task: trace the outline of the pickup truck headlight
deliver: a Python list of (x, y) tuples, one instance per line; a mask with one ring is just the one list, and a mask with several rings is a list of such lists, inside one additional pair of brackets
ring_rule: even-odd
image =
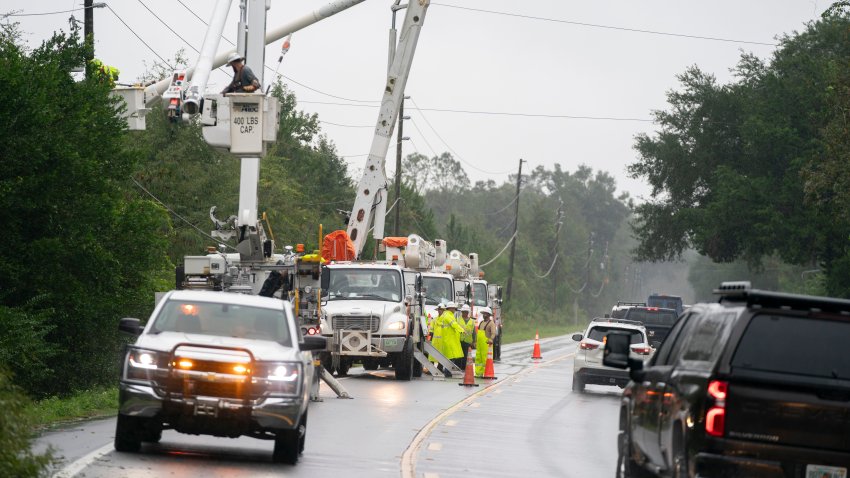
[(302, 369), (302, 364), (299, 362), (269, 362), (257, 364), (257, 370), (254, 376), (254, 380), (266, 383), (268, 392), (274, 396), (297, 396), (300, 392)]
[(124, 371), (124, 379), (131, 380), (149, 382), (157, 375), (160, 370), (166, 371), (168, 367), (168, 354), (156, 351), (136, 348), (129, 348), (126, 357)]

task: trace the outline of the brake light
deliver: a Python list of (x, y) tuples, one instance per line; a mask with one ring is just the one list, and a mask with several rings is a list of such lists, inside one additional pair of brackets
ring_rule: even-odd
[(722, 437), (725, 431), (725, 401), (727, 397), (728, 387), (728, 382), (715, 380), (709, 382), (707, 391), (709, 398), (713, 400), (714, 404), (708, 410), (706, 414), (705, 425), (706, 433), (711, 436)]
[(652, 349), (649, 347), (635, 347), (631, 350), (640, 355), (648, 355), (651, 353)]
[(651, 311), (658, 311), (659, 308), (657, 307), (647, 307), (646, 310)]
[(593, 350), (598, 348), (600, 344), (595, 344), (582, 341), (579, 345), (581, 350)]

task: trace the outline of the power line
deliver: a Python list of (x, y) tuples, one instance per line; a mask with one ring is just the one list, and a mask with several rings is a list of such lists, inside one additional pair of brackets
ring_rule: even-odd
[(320, 123), (327, 124), (340, 127), (353, 128), (373, 128), (376, 126), (372, 125), (353, 125), (336, 123), (328, 121), (322, 120), (318, 120)]
[(481, 268), (488, 266), (501, 256), (504, 252), (510, 245), (511, 244), (518, 233), (518, 231), (515, 231), (514, 233), (499, 253), (489, 261), (479, 266)]
[(498, 214), (504, 211), (510, 207), (517, 200), (519, 196), (515, 195), (513, 199), (506, 205), (502, 208), (496, 211), (490, 212), (485, 212), (481, 214), (489, 215), (493, 215)]
[(457, 9), (512, 17), (541, 21), (574, 25), (588, 27), (647, 34), (685, 38), (734, 43), (768, 46), (778, 46), (773, 43), (751, 41), (714, 37), (693, 35), (632, 28), (573, 21), (506, 12), (487, 10), (448, 4), (435, 3), (431, 3), (432, 6), (440, 6)]
[(99, 8), (107, 4), (95, 4), (90, 7), (80, 7), (67, 10), (36, 13), (13, 13), (0, 15), (0, 17), (6, 18), (7, 17), (17, 17), (40, 16), (67, 13), (68, 13), (91, 8)]
[(158, 58), (167, 66), (172, 69), (174, 69), (174, 67), (154, 50), (151, 46), (140, 37), (108, 4), (106, 4), (106, 8), (108, 8), (125, 27), (138, 39)]

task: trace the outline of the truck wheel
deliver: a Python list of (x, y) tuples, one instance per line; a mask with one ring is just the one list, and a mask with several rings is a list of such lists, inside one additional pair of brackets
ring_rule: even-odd
[[(293, 465), (297, 464), (300, 448), (299, 437), (301, 425), (295, 429), (291, 430), (282, 430), (278, 431), (274, 442), (273, 461), (277, 463), (281, 463)], [(306, 428), (303, 430), (306, 432)]]
[(363, 362), (363, 368), (368, 371), (374, 371), (378, 369), (379, 365), (377, 359), (374, 359), (370, 358), (368, 359), (364, 359)]
[(412, 339), (406, 339), (402, 352), (400, 352), (395, 361), (395, 376), (396, 380), (401, 380), (406, 381), (410, 380), (413, 374), (413, 364), (414, 360), (413, 355), (413, 343)]
[(139, 418), (127, 416), (119, 413), (117, 416), (116, 429), (114, 443), (114, 448), (120, 452), (136, 452), (140, 451), (142, 441), (137, 431), (140, 427)]
[(573, 375), (572, 389), (574, 392), (583, 393), (585, 388), (585, 385), (582, 379), (576, 374)]
[(340, 356), (339, 363), (336, 368), (337, 376), (343, 377), (347, 375), (352, 363), (349, 359)]
[(320, 359), (323, 366), (330, 374), (334, 374), (334, 370), (332, 356), (330, 353), (324, 352), (320, 354)]

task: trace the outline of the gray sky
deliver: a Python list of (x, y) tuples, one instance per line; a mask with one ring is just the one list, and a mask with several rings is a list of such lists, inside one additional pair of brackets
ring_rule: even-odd
[[(588, 2), (558, 0), (441, 0), (432, 3), (423, 27), (406, 92), (420, 108), (565, 116), (649, 119), (651, 110), (666, 108), (665, 92), (676, 86), (675, 76), (694, 63), (726, 82), (742, 50), (767, 58), (775, 47), (649, 34), (490, 14), (445, 6), (451, 5), (591, 24), (774, 44), (775, 35), (802, 29), (805, 22), (818, 17), (830, 2), (798, 0), (596, 0)], [(413, 121), (406, 121), (404, 155), (417, 151), (430, 156), (448, 150), (460, 158), (472, 180), (492, 179), (501, 184), (524, 157), (532, 167), (559, 163), (570, 172), (582, 163), (609, 172), (617, 178), (618, 188), (636, 197), (649, 196), (649, 185), (627, 177), (625, 167), (636, 159), (632, 141), (636, 133), (654, 131), (652, 122), (551, 118), (406, 110)], [(300, 109), (318, 113), (322, 121), (362, 127), (343, 127), (326, 123), (321, 126), (355, 172), (362, 169), (370, 144), (386, 73), (387, 45), (391, 0), (368, 0), (357, 6), (296, 33), (279, 72), (315, 90), (348, 99), (333, 98), (286, 80), (298, 96)], [(108, 2), (114, 11), (160, 55), (170, 60), (183, 47), (193, 64), (197, 55), (143, 7), (142, 2), (197, 49), (202, 42), (206, 27), (176, 0), (124, 0)], [(157, 58), (108, 9), (95, 9), (96, 56), (121, 70), (121, 81), (135, 80)], [(69, 13), (15, 18), (33, 47), (57, 29), (67, 30)], [(330, 0), (271, 0), (268, 25), (272, 28), (324, 5)], [(0, 12), (42, 13), (81, 7), (81, 0), (4, 0)], [(181, 0), (190, 9), (208, 21), (213, 0)], [(238, 0), (234, 0), (224, 36), (235, 39)], [(268, 46), (265, 63), (275, 68), (281, 44)], [(220, 90), (230, 77), (217, 71), (212, 77), (213, 90)], [(387, 173), (393, 174), (395, 152), (392, 148)], [(82, 21), (82, 10), (73, 13)], [(231, 46), (222, 41), (221, 51)]]

